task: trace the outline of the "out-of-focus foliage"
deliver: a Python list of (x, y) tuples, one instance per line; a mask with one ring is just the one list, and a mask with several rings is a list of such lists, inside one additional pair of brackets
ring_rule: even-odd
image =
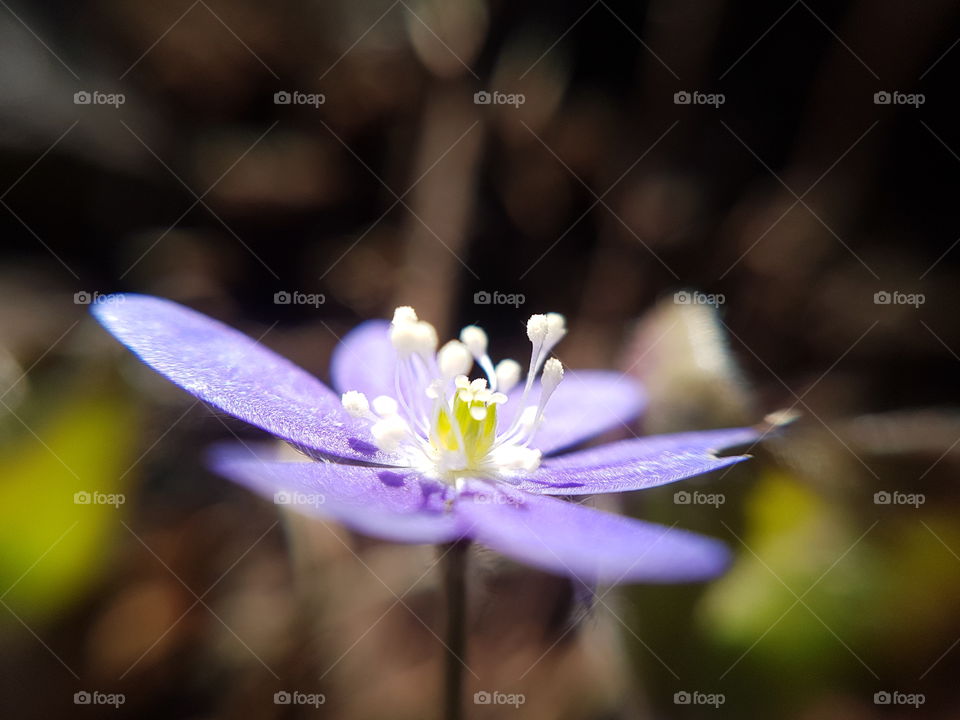
[(79, 598), (102, 575), (110, 559), (111, 539), (122, 529), (117, 522), (126, 512), (124, 505), (97, 503), (94, 492), (101, 497), (123, 495), (134, 473), (128, 474), (136, 431), (135, 415), (128, 399), (113, 391), (90, 392), (87, 388), (65, 393), (36, 420), (37, 434), (22, 427), (0, 447), (0, 465), (3, 469), (3, 480), (0, 484), (0, 581), (4, 602), (24, 620), (43, 619)]

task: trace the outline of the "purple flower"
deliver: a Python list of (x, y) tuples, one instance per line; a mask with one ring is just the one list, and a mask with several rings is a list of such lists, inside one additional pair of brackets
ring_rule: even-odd
[[(488, 354), (486, 333), (472, 325), (438, 351), (436, 330), (408, 308), (398, 308), (391, 323), (370, 320), (350, 332), (334, 352), (331, 375), (341, 397), (310, 374), (230, 327), (171, 301), (143, 295), (123, 295), (124, 302), (101, 302), (91, 309), (99, 321), (144, 362), (203, 401), (287, 441), (310, 457), (308, 462), (283, 462), (273, 446), (252, 449), (244, 444), (217, 447), (212, 453), (211, 466), (219, 473), (276, 502), (290, 502), (300, 511), (341, 522), (357, 531), (392, 541), (420, 544), (472, 539), (515, 560), (589, 584), (690, 581), (718, 575), (728, 564), (728, 549), (714, 539), (601, 511), (553, 497), (629, 491), (657, 486), (741, 462), (746, 456), (717, 457), (714, 451), (756, 440), (756, 429), (738, 428), (635, 438), (569, 453), (564, 450), (636, 418), (645, 404), (642, 390), (631, 378), (608, 371), (566, 370), (549, 354), (566, 332), (563, 316), (554, 313), (531, 316), (526, 329), (533, 349), (525, 381), (518, 363), (506, 359), (494, 365)], [(487, 378), (469, 380), (474, 364)]]

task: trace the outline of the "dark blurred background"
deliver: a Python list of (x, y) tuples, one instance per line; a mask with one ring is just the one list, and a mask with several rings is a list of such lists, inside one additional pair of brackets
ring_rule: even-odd
[[(572, 330), (557, 353), (570, 367), (617, 366), (648, 382), (652, 404), (638, 432), (757, 423), (774, 410), (798, 412), (801, 419), (752, 450), (755, 461), (683, 486), (723, 496), (722, 505), (682, 504), (669, 486), (607, 506), (720, 537), (737, 552), (733, 570), (711, 585), (617, 590), (585, 609), (564, 582), (479, 552), (472, 558), (469, 690), (522, 694), (522, 707), (468, 704), (468, 717), (599, 718), (785, 717), (792, 718), (957, 717), (960, 658), (959, 416), (957, 412), (960, 146), (956, 107), (960, 8), (949, 2), (490, 2), (117, 2), (10, 2), (0, 6), (0, 572), (0, 708), (4, 717), (268, 718), (291, 717), (425, 718), (438, 716), (441, 618), (433, 549), (374, 544), (335, 526), (288, 517), (203, 470), (203, 448), (219, 439), (257, 434), (202, 407), (140, 366), (88, 317), (89, 304), (114, 291), (168, 296), (235, 325), (324, 378), (333, 345), (356, 323), (409, 303), (447, 335), (469, 322), (488, 328), (496, 356), (524, 356), (523, 322), (532, 312), (563, 311)], [(277, 702), (277, 691), (314, 697), (314, 705)]]

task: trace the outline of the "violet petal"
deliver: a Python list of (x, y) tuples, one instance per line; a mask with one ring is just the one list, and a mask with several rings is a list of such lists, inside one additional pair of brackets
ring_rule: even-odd
[(91, 312), (111, 333), (150, 366), (195, 396), (217, 408), (316, 454), (335, 456), (362, 462), (392, 464), (392, 457), (375, 448), (367, 424), (348, 415), (341, 407), (339, 396), (310, 374), (242, 333), (200, 313), (168, 300), (144, 295), (110, 295), (91, 307)]
[(462, 536), (463, 521), (446, 510), (445, 503), (450, 489), (438, 483), (424, 479), (412, 470), (351, 465), (326, 462), (280, 462), (273, 459), (269, 449), (232, 444), (216, 446), (211, 452), (210, 465), (213, 470), (271, 501), (305, 514), (338, 521), (358, 532), (390, 541), (414, 544), (432, 544), (450, 541)]
[(378, 395), (395, 396), (395, 383), (396, 353), (389, 339), (390, 323), (382, 320), (371, 320), (360, 324), (345, 335), (334, 351), (331, 361), (331, 379), (334, 386), (340, 393), (352, 390), (364, 393), (371, 401)]
[(550, 572), (571, 577), (588, 586), (592, 583), (611, 585), (633, 582), (678, 582), (704, 580), (719, 574), (729, 565), (729, 550), (719, 541), (682, 530), (645, 522), (601, 511), (572, 502), (544, 496), (535, 496), (514, 491), (515, 495), (491, 488), (483, 489), (474, 484), (471, 491), (460, 496), (454, 511), (472, 525), (471, 534), (476, 541), (514, 559)]
[[(625, 426), (640, 415), (646, 402), (643, 389), (632, 377), (616, 372), (597, 370), (575, 370), (567, 368), (562, 381), (546, 405), (543, 423), (534, 437), (531, 446), (549, 454), (575, 445), (609, 430)], [(521, 408), (522, 385), (509, 393), (509, 399), (498, 411), (500, 428), (507, 428)], [(540, 381), (534, 383), (525, 404), (536, 405), (540, 392)]]
[(538, 470), (528, 478), (517, 483), (518, 487), (529, 492), (551, 495), (579, 495), (631, 491), (662, 485), (733, 465), (747, 459), (743, 454), (717, 458), (715, 453), (728, 447), (749, 443), (761, 437), (757, 430), (747, 427), (650, 436), (605, 444), (598, 447), (545, 459)]

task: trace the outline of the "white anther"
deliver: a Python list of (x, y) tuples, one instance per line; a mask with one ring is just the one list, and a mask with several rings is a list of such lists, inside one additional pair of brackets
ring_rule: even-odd
[(392, 323), (394, 325), (417, 322), (418, 320), (417, 314), (413, 308), (409, 306), (401, 306), (396, 308), (395, 307)]
[(465, 375), (458, 375), (454, 381), (457, 389), (462, 390), (468, 388), (470, 384), (469, 378)]
[(391, 342), (401, 357), (406, 357), (415, 353), (425, 357), (433, 354), (436, 350), (438, 340), (436, 331), (431, 324), (423, 321), (402, 321), (391, 326), (390, 336)]
[(481, 406), (471, 407), (469, 411), (472, 418), (477, 421), (483, 421), (487, 415), (487, 411), (486, 407)]
[(535, 314), (528, 319), (526, 327), (528, 339), (535, 344), (543, 341), (547, 335), (549, 327), (547, 316), (542, 314)]
[(366, 416), (369, 412), (370, 407), (367, 398), (363, 393), (356, 391), (348, 391), (342, 394), (341, 401), (342, 405), (347, 412), (352, 416), (358, 418)]
[(541, 378), (543, 393), (548, 397), (550, 396), (563, 379), (564, 373), (563, 367), (560, 361), (555, 358), (551, 358), (546, 361), (544, 366)]
[(488, 404), (494, 393), (490, 390), (485, 388), (474, 392), (474, 401)]
[(441, 373), (446, 380), (469, 372), (473, 364), (473, 358), (469, 349), (465, 344), (456, 340), (450, 340), (438, 352), (437, 360)]
[(373, 411), (378, 415), (382, 417), (397, 415), (399, 411), (398, 403), (394, 398), (385, 395), (381, 395), (374, 398), (372, 405)]
[(475, 394), (487, 388), (487, 383), (486, 379), (482, 378), (478, 378), (471, 381), (469, 387), (470, 391)]
[(507, 445), (500, 448), (496, 451), (496, 461), (499, 466), (506, 469), (530, 472), (537, 469), (539, 467), (542, 455), (541, 451), (516, 445)]
[(478, 359), (482, 357), (486, 354), (488, 345), (488, 338), (486, 333), (480, 328), (474, 325), (464, 327), (461, 331), (460, 336), (461, 342), (466, 346), (474, 358)]
[(391, 415), (380, 420), (372, 425), (371, 430), (375, 443), (379, 449), (389, 452), (396, 450), (407, 436), (409, 432), (409, 427), (406, 421), (398, 415)]
[(552, 348), (563, 338), (567, 331), (565, 318), (562, 314), (551, 312), (546, 315), (548, 329), (546, 339), (547, 345)]
[(508, 400), (508, 396), (501, 392), (494, 392), (488, 400), (488, 404), (505, 404)]
[(507, 393), (517, 385), (520, 379), (521, 367), (519, 363), (511, 359), (504, 359), (498, 363), (495, 369), (495, 373), (497, 381), (497, 389), (502, 392)]
[(433, 380), (424, 390), (424, 395), (431, 400), (437, 400), (442, 394), (443, 381), (438, 379), (439, 380)]

